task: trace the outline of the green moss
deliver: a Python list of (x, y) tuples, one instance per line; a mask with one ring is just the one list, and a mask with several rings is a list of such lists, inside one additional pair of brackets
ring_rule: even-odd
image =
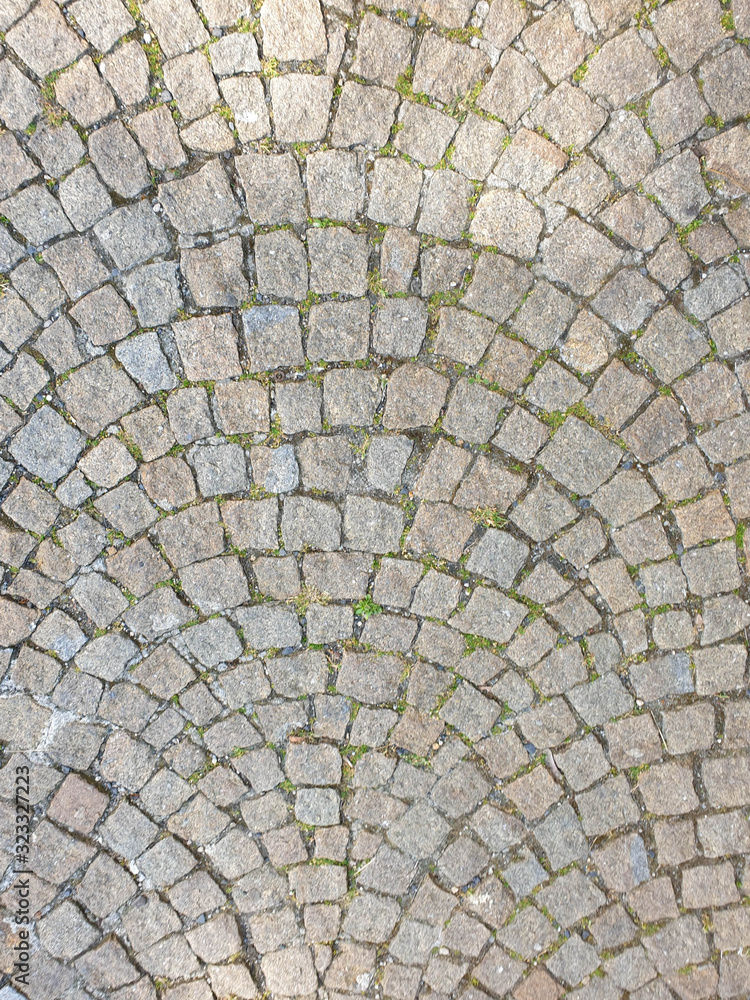
[(452, 142), (447, 148), (446, 152), (442, 159), (435, 165), (435, 169), (448, 169), (451, 164), (452, 158), (455, 151), (455, 146)]
[(492, 642), (488, 638), (473, 634), (464, 634), (465, 644), (465, 655), (469, 655), (478, 649), (492, 648)]
[(384, 296), (386, 293), (386, 289), (383, 283), (379, 268), (375, 268), (368, 273), (368, 287), (371, 294), (378, 296)]
[(665, 48), (661, 45), (659, 45), (655, 52), (656, 57), (661, 66), (665, 69), (669, 67), (670, 63), (669, 56)]
[(639, 776), (646, 771), (650, 770), (650, 764), (642, 764), (644, 765), (635, 766), (628, 769), (628, 773), (631, 780), (632, 781), (637, 783)]
[(413, 91), (413, 83), (414, 69), (410, 65), (398, 78), (396, 82), (396, 90), (401, 96), (420, 104), (429, 105), (430, 101), (426, 93)]
[(41, 90), (45, 121), (52, 127), (57, 127), (63, 124), (68, 118), (68, 113), (56, 103), (55, 82), (60, 76), (63, 70), (58, 70), (49, 74), (42, 85)]
[(214, 106), (214, 110), (225, 120), (230, 123), (234, 123), (234, 116), (230, 107), (225, 103), (221, 102)]
[(141, 43), (148, 61), (150, 74), (154, 77), (159, 78), (163, 78), (163, 73), (161, 64), (162, 54), (158, 42), (152, 34), (151, 39), (148, 43), (144, 42)]
[(370, 595), (367, 595), (354, 605), (355, 614), (368, 620), (369, 618), (382, 612), (382, 607), (376, 603)]
[(508, 524), (508, 520), (496, 508), (489, 507), (485, 508), (477, 508), (472, 514), (472, 518), (475, 523), (491, 527), (501, 528)]
[(279, 70), (279, 60), (275, 57), (268, 57), (261, 60), (261, 76), (267, 78), (277, 77), (280, 75)]
[(677, 237), (679, 242), (684, 245), (686, 243), (688, 235), (704, 224), (702, 218), (697, 218), (685, 226), (677, 225), (676, 228)]
[(468, 44), (472, 38), (481, 37), (482, 33), (480, 27), (470, 26), (456, 29), (445, 29), (441, 32), (444, 37)]
[(566, 413), (563, 411), (549, 411), (544, 413), (540, 414), (540, 419), (549, 426), (552, 434), (563, 425), (566, 418)]
[(581, 82), (585, 77), (589, 67), (588, 62), (589, 61), (585, 61), (579, 65), (573, 74), (573, 78), (574, 82)]

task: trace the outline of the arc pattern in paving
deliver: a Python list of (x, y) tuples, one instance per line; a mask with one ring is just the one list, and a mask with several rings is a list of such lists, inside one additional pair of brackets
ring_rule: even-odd
[(747, 283), (750, 83), (748, 0), (531, 4), (507, 0), (428, 0), (392, 10), (313, 0), (130, 0), (0, 0), (0, 802), (4, 879), (0, 888), (1, 971), (12, 978), (23, 926), (16, 923), (16, 775), (28, 768), (31, 806), (29, 976), (0, 988), (1, 1000), (195, 1000), (292, 997), (495, 1000), (704, 1000), (746, 998), (750, 979), (747, 644), (750, 621), (750, 311)]

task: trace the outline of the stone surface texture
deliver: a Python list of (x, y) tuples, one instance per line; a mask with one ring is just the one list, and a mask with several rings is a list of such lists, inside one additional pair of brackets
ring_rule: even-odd
[(750, 289), (750, 5), (747, 0), (407, 0), (380, 8), (359, 0), (0, 0), (0, 1000), (747, 1000), (750, 980)]

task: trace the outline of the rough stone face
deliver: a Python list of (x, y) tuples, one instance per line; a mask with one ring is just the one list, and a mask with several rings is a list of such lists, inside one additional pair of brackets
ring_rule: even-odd
[(236, 236), (203, 250), (182, 250), (180, 264), (196, 303), (202, 307), (235, 307), (247, 296), (249, 289), (243, 270), (244, 256), (241, 242)]
[(334, 227), (323, 230), (308, 230), (307, 239), (310, 262), (310, 289), (318, 293), (339, 292), (354, 296), (363, 295), (366, 290), (366, 280), (368, 252), (365, 239), (352, 233), (344, 227)]
[(478, 104), (481, 109), (500, 118), (508, 128), (512, 127), (529, 107), (533, 107), (544, 94), (547, 88), (542, 76), (525, 57), (514, 48), (508, 48), (503, 54), (489, 81), (481, 93)]
[(601, 219), (615, 234), (625, 239), (635, 248), (647, 251), (653, 249), (669, 230), (669, 225), (653, 204), (645, 198), (634, 193), (629, 193), (619, 200), (612, 206), (601, 213)]
[(553, 144), (536, 133), (525, 129), (520, 129), (511, 144), (502, 154), (493, 174), (504, 186), (518, 187), (531, 196), (538, 196), (567, 162), (567, 156)]
[(145, 160), (137, 145), (120, 123), (117, 122), (97, 130), (92, 136), (89, 149), (91, 158), (101, 178), (110, 189), (124, 198), (132, 198), (150, 185)]
[(582, 86), (592, 98), (602, 98), (613, 108), (620, 108), (657, 84), (659, 67), (656, 59), (634, 29), (630, 29), (606, 43), (591, 59)]
[(431, 426), (437, 418), (443, 405), (448, 387), (447, 379), (427, 368), (407, 363), (399, 369), (390, 380), (383, 425), (389, 429), (402, 429), (410, 427)]
[(140, 104), (146, 98), (149, 88), (149, 67), (146, 55), (137, 42), (132, 41), (122, 44), (101, 62), (101, 74), (125, 106)]
[[(5, 177), (1, 194), (5, 198), (25, 181), (35, 177), (37, 173), (37, 169), (33, 163), (23, 152), (11, 133), (4, 133), (0, 147), (1, 162), (4, 168)], [(74, 163), (77, 158), (74, 153)]]
[(283, 142), (301, 142), (318, 141), (323, 138), (328, 125), (328, 116), (333, 88), (333, 81), (329, 76), (318, 77), (300, 74), (289, 74), (274, 79), (271, 84), (271, 92), (274, 117), (275, 132), (277, 139)]
[(484, 180), (492, 169), (502, 150), (507, 131), (500, 123), (486, 121), (475, 114), (469, 114), (456, 135), (454, 145), (455, 149), (452, 161), (458, 171), (473, 180)]
[(677, 225), (688, 225), (708, 202), (709, 198), (700, 173), (700, 165), (697, 159), (688, 149), (684, 152), (653, 171), (644, 180), (643, 185), (646, 193), (656, 197), (663, 209)]
[(267, 9), (262, 15), (261, 22), (265, 50), (271, 55), (282, 61), (314, 59), (325, 53), (327, 47), (324, 20), (317, 0), (305, 0), (301, 3), (292, 3), (288, 0), (272, 0)]
[(0, 63), (0, 79), (2, 83), (0, 102), (0, 108), (5, 122), (10, 128), (25, 129), (40, 112), (42, 107), (41, 97), (37, 89), (25, 75), (7, 59), (3, 59)]
[(596, 293), (607, 275), (620, 261), (621, 253), (606, 237), (578, 219), (569, 219), (559, 227), (546, 243), (543, 252), (544, 268), (548, 278), (562, 282), (576, 294), (590, 296)]
[(393, 123), (399, 96), (393, 91), (384, 88), (372, 87), (367, 88), (353, 81), (346, 81), (341, 95), (332, 133), (332, 144), (336, 147), (348, 147), (356, 145), (363, 145), (368, 148), (379, 149), (387, 142)]
[(124, 372), (116, 367), (109, 357), (103, 357), (77, 369), (60, 391), (64, 404), (75, 421), (89, 434), (97, 434), (109, 422), (120, 417), (136, 406), (143, 399), (142, 395)]
[(700, 126), (706, 114), (707, 106), (700, 96), (698, 89), (691, 77), (686, 75), (658, 89), (653, 95), (649, 109), (649, 121), (656, 140), (664, 147), (668, 148), (693, 134)]
[[(369, 304), (366, 299), (356, 299), (344, 302), (332, 301), (323, 302), (310, 307), (310, 335), (308, 339), (307, 350), (308, 357), (330, 361), (357, 361), (366, 357), (369, 338)], [(346, 268), (342, 261), (342, 276)], [(343, 276), (342, 280), (347, 281), (349, 277)]]
[(71, 228), (60, 206), (44, 187), (37, 185), (31, 185), (12, 197), (0, 203), (3, 212), (20, 232), (35, 244), (40, 244), (71, 231)]
[[(222, 80), (219, 85), (221, 93), (233, 113), (238, 134), (243, 142), (261, 138), (270, 134), (270, 121), (261, 82), (255, 77), (233, 76)], [(248, 60), (254, 67), (254, 59)], [(257, 54), (253, 57), (257, 60)]]
[(307, 182), (311, 211), (313, 217), (352, 220), (361, 212), (364, 200), (364, 179), (357, 154), (343, 151), (328, 150), (311, 155), (307, 162)]
[(748, 66), (739, 48), (735, 46), (729, 49), (718, 58), (706, 64), (702, 71), (702, 76), (704, 87), (704, 97), (713, 111), (725, 120), (732, 120), (741, 110), (748, 83)]
[(170, 58), (206, 43), (208, 39), (207, 34), (195, 11), (181, 0), (149, 0), (143, 12), (153, 25), (165, 56)]
[(542, 221), (537, 209), (518, 192), (493, 191), (481, 196), (470, 230), (473, 237), (482, 243), (493, 245), (503, 252), (525, 259), (531, 259), (536, 251), (542, 227)]
[(565, 149), (572, 146), (575, 151), (579, 151), (589, 144), (600, 131), (606, 122), (607, 116), (599, 106), (587, 98), (580, 88), (575, 88), (564, 81), (535, 108), (533, 118), (558, 145)]
[(302, 300), (308, 293), (307, 261), (303, 245), (292, 234), (285, 232), (278, 232), (258, 236), (255, 242), (255, 263), (259, 291), (265, 295), (270, 295), (283, 299)]
[(436, 165), (445, 155), (451, 139), (456, 131), (456, 123), (451, 119), (430, 108), (420, 104), (409, 104), (405, 110), (401, 122), (402, 128), (396, 136), (395, 145), (399, 151), (429, 167)]
[(580, 420), (569, 418), (550, 444), (542, 452), (541, 461), (545, 468), (559, 481), (575, 492), (585, 494), (590, 493), (609, 477), (620, 462), (621, 450)]
[(412, 38), (408, 30), (370, 12), (365, 15), (361, 25), (356, 57), (352, 65), (352, 71), (366, 80), (394, 87), (399, 76), (403, 73), (410, 61)]
[(576, 31), (572, 10), (562, 5), (535, 22), (523, 32), (523, 41), (534, 54), (546, 75), (556, 84), (564, 77), (570, 74), (585, 58), (591, 50), (591, 43), (585, 34)]
[(114, 98), (110, 89), (101, 77), (95, 64), (89, 56), (86, 56), (62, 74), (54, 84), (55, 96), (57, 100), (75, 119), (82, 127), (87, 128), (98, 123), (116, 110)]
[(657, 36), (670, 54), (671, 58), (681, 71), (689, 70), (704, 52), (721, 40), (725, 30), (721, 22), (719, 8), (709, 0), (701, 0), (690, 2), (683, 0), (675, 10), (661, 13), (656, 26)]
[(576, 163), (551, 186), (549, 196), (575, 210), (581, 215), (588, 216), (605, 200), (612, 190), (612, 183), (607, 174), (587, 156)]
[(259, 306), (243, 312), (243, 323), (245, 343), (249, 358), (251, 370), (258, 371), (273, 368), (275, 364), (294, 366), (304, 364), (304, 359), (297, 311), (291, 307), (279, 306)]
[(415, 92), (427, 94), (437, 100), (448, 103), (459, 98), (469, 92), (476, 81), (480, 79), (487, 65), (487, 57), (480, 51), (449, 40), (429, 31), (424, 35), (415, 64), (413, 87)]
[(414, 221), (422, 185), (422, 172), (415, 166), (399, 159), (384, 158), (375, 160), (368, 212), (369, 217), (378, 222), (401, 226), (409, 226)]
[(592, 307), (613, 327), (623, 333), (629, 333), (639, 328), (658, 305), (664, 301), (661, 290), (637, 271), (628, 269), (620, 271), (608, 281), (591, 303)]
[[(84, 50), (84, 44), (68, 26), (59, 9), (47, 0), (43, 0), (40, 6), (34, 9), (14, 25), (8, 33), (8, 43), (16, 53), (39, 77), (44, 78), (52, 72), (67, 66), (80, 56)], [(24, 13), (23, 8), (19, 8), (16, 13)]]
[(47, 482), (56, 482), (72, 468), (84, 445), (84, 437), (67, 423), (55, 410), (47, 406), (35, 412), (32, 418), (13, 439), (11, 450), (15, 459), (31, 473), (39, 476)]
[(218, 161), (214, 160), (189, 177), (169, 182), (161, 187), (160, 194), (165, 210), (178, 231), (189, 233), (204, 232), (225, 227), (231, 224), (237, 216), (238, 209), (225, 174)]
[(132, 205), (127, 205), (113, 212), (96, 225), (94, 232), (117, 266), (125, 270), (148, 260), (157, 254), (166, 252), (170, 245), (164, 228), (146, 202), (140, 201)]
[(229, 316), (225, 314), (183, 321), (174, 325), (174, 332), (183, 365), (187, 376), (193, 380), (224, 378), (241, 375), (241, 370), (237, 350), (236, 335)]

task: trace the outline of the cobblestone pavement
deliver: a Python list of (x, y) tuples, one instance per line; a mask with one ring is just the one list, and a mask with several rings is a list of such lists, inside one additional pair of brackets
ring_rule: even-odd
[[(0, 0), (0, 668), (1, 969), (16, 976), (0, 1000), (196, 1000), (287, 997), (500, 1000), (745, 1000), (750, 989), (750, 703), (747, 696), (750, 570), (750, 206), (750, 0), (565, 1), (433, 0), (384, 11), (343, 0), (201, 0)], [(29, 856), (30, 926), (18, 924), (23, 792), (26, 768), (34, 817)]]

